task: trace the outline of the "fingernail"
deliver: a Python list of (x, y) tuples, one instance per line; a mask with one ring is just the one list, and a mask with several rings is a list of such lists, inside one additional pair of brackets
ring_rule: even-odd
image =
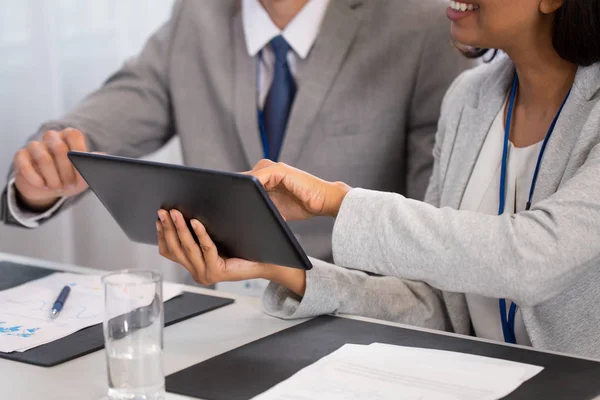
[(176, 222), (177, 222), (178, 219), (175, 211), (172, 210), (170, 213), (171, 217), (175, 223)]
[(71, 191), (75, 189), (76, 187), (76, 185), (72, 184), (69, 185), (65, 188), (69, 191)]
[(164, 217), (160, 211), (159, 210), (158, 215), (159, 219), (163, 222), (165, 221)]
[(192, 220), (191, 223), (192, 226), (195, 230), (198, 226), (198, 221), (196, 220)]

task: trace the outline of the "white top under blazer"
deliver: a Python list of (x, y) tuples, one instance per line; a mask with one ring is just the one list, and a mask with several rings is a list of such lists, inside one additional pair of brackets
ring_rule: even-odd
[[(497, 214), (499, 206), (499, 194), (503, 143), (505, 131), (504, 120), (505, 108), (502, 108), (493, 122), (465, 191), (460, 209), (488, 214)], [(538, 156), (543, 142), (539, 142), (527, 147), (519, 148), (509, 143), (507, 175), (505, 212), (514, 214), (525, 210)], [(467, 302), (471, 319), (476, 336), (483, 338), (500, 341), (504, 341), (499, 308), (499, 299), (486, 297), (474, 294), (466, 294)], [(515, 336), (518, 344), (531, 346), (531, 342), (527, 333), (519, 308), (517, 308), (515, 323)], [(485, 259), (481, 259), (481, 268), (486, 268)], [(507, 313), (511, 302), (507, 299)]]

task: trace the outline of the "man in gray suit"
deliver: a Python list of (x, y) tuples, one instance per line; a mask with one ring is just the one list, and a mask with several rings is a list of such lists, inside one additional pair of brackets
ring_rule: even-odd
[[(328, 180), (342, 180), (353, 186), (396, 192), (422, 199), (432, 167), (431, 151), (442, 97), (453, 79), (468, 65), (451, 46), (443, 2), (436, 0), (202, 0), (178, 0), (170, 20), (151, 37), (140, 54), (128, 62), (99, 89), (61, 119), (45, 123), (27, 145), (16, 154), (9, 182), (2, 196), (2, 218), (6, 223), (34, 228), (73, 202), (87, 188), (66, 157), (67, 150), (96, 151), (136, 158), (155, 151), (175, 135), (179, 135), (186, 165), (228, 171), (247, 171), (262, 157), (281, 160)], [(332, 221), (319, 219), (291, 226), (309, 255), (330, 261)]]

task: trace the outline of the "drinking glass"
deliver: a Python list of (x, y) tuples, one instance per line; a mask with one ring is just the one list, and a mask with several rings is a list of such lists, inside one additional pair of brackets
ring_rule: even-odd
[(162, 359), (164, 314), (162, 297), (162, 276), (157, 272), (145, 270), (126, 270), (112, 273), (103, 277), (105, 304), (103, 327), (107, 361), (108, 383), (108, 399), (113, 400), (165, 400), (165, 382)]

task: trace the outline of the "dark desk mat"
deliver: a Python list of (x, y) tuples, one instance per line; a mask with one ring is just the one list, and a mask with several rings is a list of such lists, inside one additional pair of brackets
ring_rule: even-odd
[[(51, 367), (96, 351), (104, 347), (102, 324), (98, 324), (79, 331), (60, 339), (37, 347), (24, 352), (0, 353), (0, 358), (12, 360), (44, 367)], [(164, 303), (165, 321), (165, 327), (176, 323), (233, 303), (232, 299), (222, 298), (187, 292)], [(4, 290), (48, 275), (58, 271), (6, 262), (0, 262), (0, 290)]]
[(168, 392), (209, 400), (243, 400), (251, 398), (267, 390), (347, 343), (366, 344), (377, 342), (400, 345), (454, 351), (503, 359), (543, 366), (544, 370), (504, 399), (514, 400), (553, 399), (578, 400), (589, 400), (600, 393), (600, 362), (596, 362), (488, 343), (342, 318), (322, 316), (238, 348), (168, 376), (166, 380), (166, 387)]

